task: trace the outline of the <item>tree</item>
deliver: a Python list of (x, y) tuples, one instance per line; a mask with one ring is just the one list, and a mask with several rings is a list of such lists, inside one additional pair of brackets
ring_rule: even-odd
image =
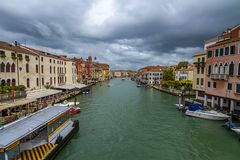
[(164, 71), (163, 80), (166, 81), (173, 81), (174, 79), (174, 74), (172, 69), (167, 69)]
[(176, 68), (176, 69), (187, 68), (189, 63), (188, 61), (182, 61), (180, 62), (179, 62)]

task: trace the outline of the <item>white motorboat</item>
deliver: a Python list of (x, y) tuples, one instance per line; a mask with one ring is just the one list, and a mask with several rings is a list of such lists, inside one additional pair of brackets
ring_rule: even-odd
[(70, 106), (68, 107), (78, 105), (81, 103), (79, 102), (69, 102), (65, 100), (63, 103), (58, 103), (53, 105), (56, 106)]
[(194, 111), (188, 110), (185, 113), (186, 115), (200, 118), (211, 120), (224, 120), (229, 118), (229, 116), (225, 114), (212, 110), (208, 111), (204, 110), (198, 110)]
[(240, 135), (240, 127), (235, 127), (237, 128), (231, 128), (231, 130), (235, 132), (239, 135)]

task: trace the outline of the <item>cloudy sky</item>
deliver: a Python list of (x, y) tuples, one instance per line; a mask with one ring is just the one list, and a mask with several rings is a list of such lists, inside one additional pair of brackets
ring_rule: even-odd
[(71, 57), (81, 57), (85, 58), (89, 55), (97, 57), (97, 61), (109, 63), (112, 69), (135, 69), (147, 65), (171, 65), (176, 63), (181, 60), (192, 60), (192, 55), (196, 52), (202, 51), (203, 47), (204, 41), (218, 34), (227, 28), (240, 23), (240, 0), (20, 0), (1, 0), (0, 7), (0, 40), (5, 41), (12, 42), (16, 40), (28, 46), (32, 46), (46, 51), (50, 51), (60, 54), (66, 54)]

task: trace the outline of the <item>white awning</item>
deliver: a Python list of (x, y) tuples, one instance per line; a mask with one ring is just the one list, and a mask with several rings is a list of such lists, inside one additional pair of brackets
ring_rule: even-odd
[(62, 92), (63, 91), (52, 89), (37, 89), (39, 90), (27, 91), (27, 98), (32, 99), (37, 99), (53, 95), (57, 94)]
[(79, 83), (75, 83), (77, 84), (72, 84), (57, 86), (54, 88), (59, 89), (69, 90), (77, 88), (79, 89), (87, 87), (87, 85)]

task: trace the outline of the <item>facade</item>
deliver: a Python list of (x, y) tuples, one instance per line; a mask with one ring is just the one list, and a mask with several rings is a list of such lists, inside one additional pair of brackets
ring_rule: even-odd
[(240, 78), (239, 80), (240, 74), (240, 24), (234, 27), (223, 32), (218, 38), (216, 43), (207, 47), (207, 58), (206, 60), (207, 74), (205, 82), (205, 92), (204, 105), (207, 106), (210, 101), (211, 107), (215, 107), (219, 106), (221, 108), (225, 107), (230, 109), (230, 111), (234, 111), (234, 109), (240, 109)]
[(56, 55), (38, 50), (32, 48), (24, 47), (17, 43), (11, 44), (4, 42), (0, 42), (0, 72), (1, 84), (11, 86), (19, 85), (23, 85), (29, 90), (38, 89), (43, 88), (49, 86), (57, 86), (66, 84), (66, 82), (70, 84), (72, 83), (76, 83), (76, 68), (75, 63), (66, 57)]
[(193, 66), (191, 65), (189, 65), (188, 68), (183, 68), (175, 70), (175, 79), (176, 81), (187, 80), (193, 81)]
[(194, 69), (193, 67), (193, 90), (197, 91), (196, 92), (196, 99), (201, 99), (202, 101), (204, 97), (205, 85), (205, 81), (206, 69), (205, 65), (206, 61), (206, 54), (204, 53), (198, 53), (193, 56)]
[(166, 68), (167, 67), (157, 66), (147, 66), (145, 67), (144, 67), (138, 70), (138, 80), (139, 78), (142, 83), (145, 83), (149, 85), (160, 85), (162, 80), (163, 80), (163, 73)]

